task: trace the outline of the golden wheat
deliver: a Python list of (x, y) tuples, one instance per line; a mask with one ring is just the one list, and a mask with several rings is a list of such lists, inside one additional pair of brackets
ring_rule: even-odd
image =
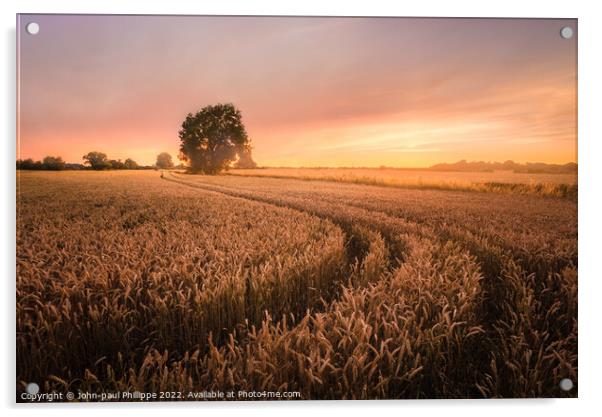
[(573, 199), (577, 199), (577, 176), (573, 174), (539, 174), (517, 173), (505, 171), (491, 172), (445, 172), (435, 171), (386, 168), (382, 169), (370, 168), (266, 168), (264, 169), (235, 169), (228, 172), (229, 175), (269, 178), (294, 179), (308, 181), (317, 181), (338, 182), (396, 188), (446, 190), (525, 194)]
[(19, 179), (17, 246), (17, 351), (19, 388), (29, 381), (43, 382), (45, 389), (166, 391), (215, 390), (298, 390), (304, 399), (531, 397), (576, 396), (576, 391), (559, 393), (558, 381), (567, 376), (577, 381), (577, 273), (576, 206), (573, 201), (518, 194), (508, 189), (507, 194), (373, 187), (357, 184), (293, 181), (287, 179), (167, 174), (163, 180), (154, 172), (82, 173), (25, 173)]

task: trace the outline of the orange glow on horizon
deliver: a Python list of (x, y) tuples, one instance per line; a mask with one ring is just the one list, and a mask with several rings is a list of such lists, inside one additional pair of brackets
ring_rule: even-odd
[(176, 162), (179, 148), (178, 129), (186, 114), (216, 102), (232, 102), (240, 109), (254, 149), (253, 156), (259, 166), (323, 167), (426, 167), (437, 163), (470, 160), (561, 163), (576, 162), (576, 39), (560, 39), (556, 28), (569, 24), (576, 28), (576, 21), (568, 19), (359, 19), (126, 16), (78, 16), (36, 15), (43, 29), (38, 36), (20, 34), (19, 133), (18, 158), (42, 159), (46, 155), (61, 155), (67, 162), (82, 163), (82, 155), (93, 150), (104, 152), (113, 160), (131, 158), (144, 165), (154, 164), (157, 153), (167, 151)]

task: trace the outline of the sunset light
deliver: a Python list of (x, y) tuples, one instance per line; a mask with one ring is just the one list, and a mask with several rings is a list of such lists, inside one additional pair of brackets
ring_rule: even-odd
[(80, 163), (83, 153), (97, 149), (117, 159), (133, 158), (142, 164), (151, 164), (159, 151), (178, 155), (178, 130), (186, 114), (211, 103), (233, 103), (240, 109), (252, 143), (254, 158), (260, 166), (371, 166), (418, 167), (463, 159), (476, 160), (561, 163), (576, 162), (576, 39), (562, 39), (557, 33), (566, 20), (488, 19), (341, 19), (309, 18), (62, 16), (36, 15), (43, 34), (22, 38), (19, 112), (21, 117), (18, 157), (38, 159), (59, 153), (67, 162)]

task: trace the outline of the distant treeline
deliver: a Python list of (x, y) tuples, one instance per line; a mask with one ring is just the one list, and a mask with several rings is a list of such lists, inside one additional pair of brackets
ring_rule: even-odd
[(126, 159), (125, 161), (117, 160), (108, 160), (103, 163), (102, 166), (95, 165), (95, 166), (76, 163), (65, 163), (61, 157), (46, 156), (43, 160), (34, 161), (34, 160), (30, 158), (16, 161), (16, 168), (19, 170), (50, 170), (54, 171), (67, 170), (92, 170), (137, 169), (153, 169), (156, 167), (139, 165), (134, 161), (130, 159)]
[(572, 173), (577, 174), (578, 170), (578, 164), (574, 163), (561, 164), (529, 163), (522, 164), (509, 160), (502, 163), (498, 162), (470, 161), (462, 160), (455, 163), (442, 163), (431, 166), (428, 170), (441, 171), (455, 171), (478, 172), (488, 172), (504, 170), (505, 171), (512, 171), (518, 173), (539, 173), (562, 174), (568, 174)]
[[(63, 160), (61, 156), (47, 156), (42, 160), (35, 161), (30, 158), (16, 161), (16, 168), (19, 170), (50, 170), (54, 171), (67, 170), (147, 170), (161, 168), (173, 168), (171, 161), (171, 157), (165, 153), (159, 155), (163, 158), (158, 158), (158, 164), (153, 166), (145, 165), (140, 165), (130, 158), (127, 158), (124, 162), (120, 159), (108, 159), (107, 155), (101, 152), (93, 151), (83, 156), (84, 164), (74, 163), (68, 163)], [(165, 156), (170, 157), (168, 162), (163, 161)], [(174, 168), (180, 168), (179, 165)]]

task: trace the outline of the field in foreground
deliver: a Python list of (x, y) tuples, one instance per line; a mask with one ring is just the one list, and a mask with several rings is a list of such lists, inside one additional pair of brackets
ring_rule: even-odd
[(298, 391), (302, 399), (395, 398), (550, 397), (577, 396), (577, 389), (565, 394), (557, 386), (562, 377), (577, 381), (577, 203), (566, 199), (524, 195), (374, 187), (365, 185), (288, 179), (225, 176), (209, 177), (167, 173), (135, 172), (22, 172), (18, 174), (17, 267), (17, 378), (19, 391), (30, 381), (38, 382), (43, 390), (126, 391)]

